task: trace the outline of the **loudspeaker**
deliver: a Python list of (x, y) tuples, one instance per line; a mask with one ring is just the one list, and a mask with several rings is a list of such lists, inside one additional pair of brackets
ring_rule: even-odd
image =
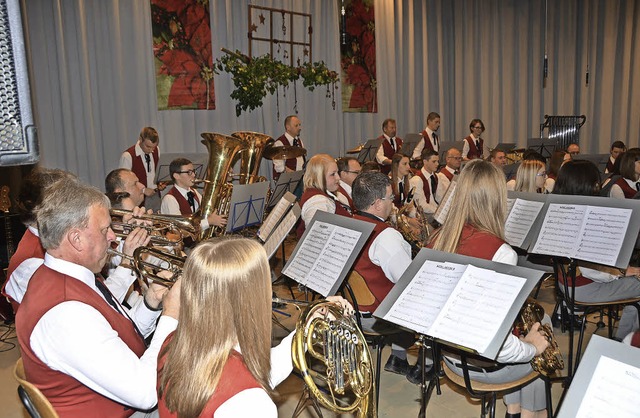
[(39, 153), (36, 128), (33, 120), (26, 53), (19, 0), (0, 0), (0, 148), (0, 166), (10, 166), (36, 163), (39, 159)]

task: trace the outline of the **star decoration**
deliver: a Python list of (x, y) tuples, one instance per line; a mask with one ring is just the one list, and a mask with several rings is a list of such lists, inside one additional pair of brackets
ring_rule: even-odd
[(309, 54), (309, 50), (306, 48), (304, 48), (303, 53), (304, 56), (308, 56)]
[(265, 16), (262, 14), (259, 15), (260, 24), (264, 24), (265, 22)]
[(250, 28), (250, 32), (257, 32), (258, 27), (257, 26), (256, 24), (252, 24)]

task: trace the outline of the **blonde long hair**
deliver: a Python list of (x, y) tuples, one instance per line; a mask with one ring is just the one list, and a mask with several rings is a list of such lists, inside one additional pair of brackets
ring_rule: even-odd
[(516, 182), (514, 188), (515, 191), (521, 192), (536, 193), (538, 190), (536, 183), (537, 174), (540, 169), (544, 170), (546, 167), (540, 160), (524, 160), (518, 168), (516, 175)]
[(335, 162), (334, 158), (327, 154), (315, 154), (308, 162), (305, 171), (303, 179), (304, 190), (316, 188), (326, 192), (326, 174), (330, 163)]
[(459, 242), (463, 227), (468, 223), (478, 229), (492, 234), (504, 240), (504, 226), (506, 218), (506, 208), (507, 190), (503, 172), (493, 164), (484, 160), (476, 159), (466, 164), (459, 177), (453, 198), (451, 208), (443, 225), (437, 232), (432, 240), (434, 249), (451, 253), (455, 253)]
[(166, 362), (160, 373), (159, 395), (164, 397), (168, 409), (177, 413), (179, 417), (198, 417), (219, 384), (222, 371), (233, 348), (238, 343), (247, 368), (269, 394), (271, 331), (271, 290), (269, 266), (265, 251), (256, 241), (244, 238), (232, 238), (226, 237), (201, 242), (190, 254), (185, 264), (181, 287), (179, 322), (174, 336), (160, 355), (166, 355)]

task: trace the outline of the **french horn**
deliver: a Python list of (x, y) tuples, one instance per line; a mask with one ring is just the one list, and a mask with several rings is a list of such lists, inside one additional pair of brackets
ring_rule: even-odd
[[(300, 371), (305, 383), (305, 392), (323, 406), (337, 414), (353, 414), (360, 418), (377, 416), (374, 372), (368, 347), (364, 337), (353, 318), (344, 314), (341, 306), (325, 300), (321, 300), (312, 303), (304, 310), (297, 322), (296, 331), (292, 345), (292, 357), (294, 366)], [(328, 309), (330, 315), (337, 319), (329, 319), (328, 315), (311, 319), (315, 313), (324, 308)], [(322, 391), (316, 382), (321, 382)], [(322, 363), (316, 367), (314, 362)]]

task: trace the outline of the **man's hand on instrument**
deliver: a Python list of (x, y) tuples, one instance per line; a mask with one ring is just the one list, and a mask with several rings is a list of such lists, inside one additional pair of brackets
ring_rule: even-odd
[(123, 253), (129, 256), (132, 256), (135, 250), (139, 247), (148, 245), (151, 237), (148, 233), (145, 228), (135, 227), (128, 235), (124, 242), (123, 249)]
[(536, 355), (539, 355), (544, 352), (549, 345), (549, 342), (543, 334), (539, 330), (540, 326), (541, 326), (539, 322), (536, 322), (532, 327), (528, 334), (524, 337), (520, 337), (523, 341), (531, 344), (536, 348)]

